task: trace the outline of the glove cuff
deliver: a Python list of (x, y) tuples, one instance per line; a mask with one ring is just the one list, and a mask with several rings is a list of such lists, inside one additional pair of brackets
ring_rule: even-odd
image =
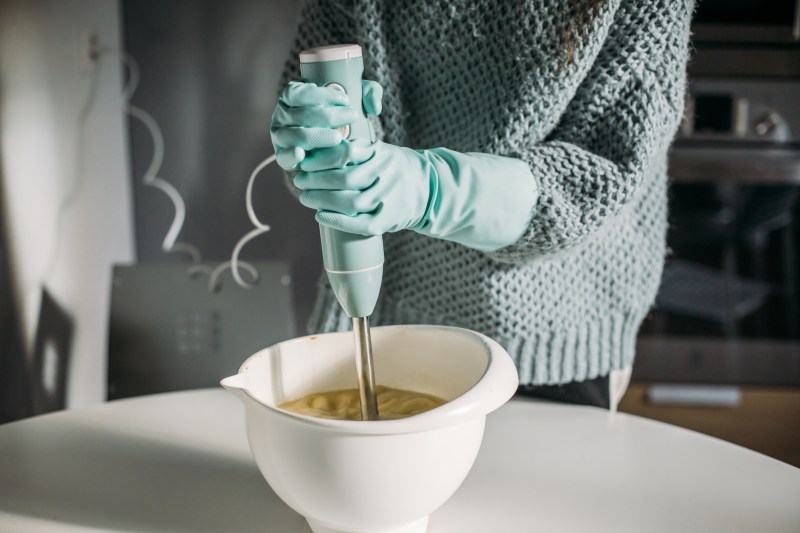
[(485, 252), (492, 252), (514, 243), (525, 233), (533, 217), (539, 194), (538, 184), (526, 163), (518, 159), (481, 153), (461, 153), (442, 148), (422, 152), (431, 165), (431, 192), (425, 214), (420, 222), (411, 229), (420, 233), (433, 237), (451, 241)]

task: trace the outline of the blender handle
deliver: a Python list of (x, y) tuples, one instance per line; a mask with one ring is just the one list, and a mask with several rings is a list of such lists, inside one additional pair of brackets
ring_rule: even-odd
[[(320, 232), (324, 267), (336, 297), (349, 317), (366, 317), (372, 314), (376, 305), (382, 280), (384, 254), (382, 236), (365, 236), (345, 232), (320, 224)], [(356, 107), (359, 114), (358, 119), (340, 131), (347, 140), (359, 138), (373, 140), (373, 133), (363, 110), (362, 97), (362, 86), (363, 62), (361, 48), (357, 45), (334, 45), (307, 50), (300, 53), (300, 70), (303, 80), (322, 86), (333, 86), (349, 95), (351, 106)]]

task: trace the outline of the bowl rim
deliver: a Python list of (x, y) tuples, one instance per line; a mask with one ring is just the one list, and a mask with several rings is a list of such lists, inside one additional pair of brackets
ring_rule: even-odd
[[(264, 402), (254, 396), (246, 386), (241, 387), (243, 393), (255, 402), (267, 408), (270, 413), (293, 420), (303, 424), (348, 434), (382, 435), (418, 432), (444, 428), (484, 416), (498, 408), (511, 398), (516, 391), (519, 382), (516, 367), (505, 349), (492, 339), (478, 332), (461, 327), (419, 324), (376, 326), (372, 330), (410, 329), (443, 330), (469, 336), (480, 342), (487, 356), (487, 363), (482, 375), (472, 386), (455, 398), (431, 410), (409, 417), (391, 420), (359, 421), (321, 418), (290, 412)], [(243, 376), (250, 361), (267, 353), (283, 344), (309, 338), (336, 335), (351, 335), (351, 332), (332, 332), (304, 336), (286, 340), (260, 350), (249, 357), (240, 365), (237, 376)]]

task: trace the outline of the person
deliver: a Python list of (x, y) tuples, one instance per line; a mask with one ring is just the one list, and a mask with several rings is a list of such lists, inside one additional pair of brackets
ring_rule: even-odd
[[(385, 234), (384, 282), (372, 324), (426, 323), (459, 326), (482, 332), (505, 347), (517, 365), (522, 393), (614, 408), (628, 382), (637, 332), (655, 298), (664, 261), (667, 220), (667, 152), (683, 113), (692, 0), (588, 0), (465, 2), (397, 0), (311, 1), (304, 5), (294, 48), (284, 73), (285, 81), (299, 79), (298, 55), (301, 50), (330, 44), (360, 44), (365, 55), (364, 109), (377, 127), (379, 141), (344, 141), (335, 129), (354, 120), (346, 96), (334, 89), (290, 81), (281, 94), (272, 120), (271, 137), (280, 165), (292, 174), (303, 205), (315, 210), (318, 223), (363, 235)], [(310, 332), (345, 330), (351, 326), (323, 275)]]

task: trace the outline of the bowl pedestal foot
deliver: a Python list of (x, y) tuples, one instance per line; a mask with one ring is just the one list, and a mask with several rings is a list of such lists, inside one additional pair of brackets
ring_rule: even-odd
[(319, 523), (311, 519), (307, 519), (313, 533), (427, 533), (428, 517), (423, 518), (393, 529), (369, 530), (360, 530), (340, 529)]

